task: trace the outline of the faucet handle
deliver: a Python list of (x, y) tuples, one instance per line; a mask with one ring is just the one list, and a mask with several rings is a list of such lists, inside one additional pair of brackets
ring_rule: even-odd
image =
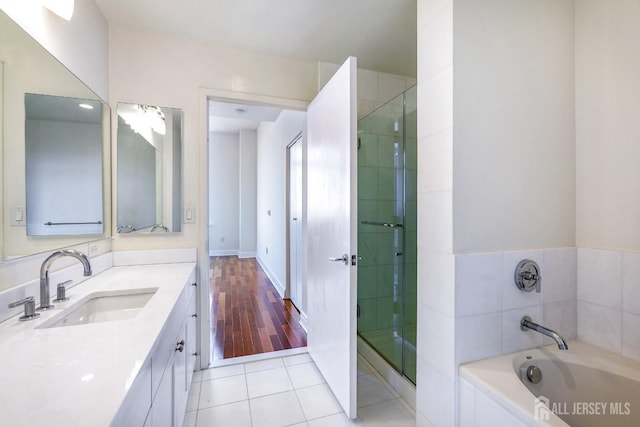
[(54, 302), (59, 302), (68, 301), (69, 299), (66, 295), (66, 286), (72, 283), (72, 280), (67, 280), (67, 281), (60, 283), (57, 284), (57, 296), (55, 300), (54, 298)]
[(24, 304), (24, 315), (19, 318), (20, 321), (32, 320), (38, 318), (41, 314), (35, 312), (35, 301), (33, 296), (30, 296), (14, 302), (13, 302), (8, 305), (9, 308), (14, 308)]

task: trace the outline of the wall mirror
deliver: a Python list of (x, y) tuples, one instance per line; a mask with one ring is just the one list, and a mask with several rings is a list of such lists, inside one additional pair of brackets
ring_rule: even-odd
[(111, 225), (110, 164), (110, 108), (99, 97), (3, 12), (0, 11), (0, 94), (1, 100), (0, 133), (2, 180), (0, 197), (2, 201), (0, 243), (0, 262), (90, 241), (109, 237)]
[(183, 112), (179, 109), (140, 104), (117, 103), (117, 233), (122, 234), (139, 234), (180, 232), (182, 220), (182, 124)]

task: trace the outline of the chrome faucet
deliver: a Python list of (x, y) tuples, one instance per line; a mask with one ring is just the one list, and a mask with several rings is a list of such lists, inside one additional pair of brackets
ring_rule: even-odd
[(542, 334), (553, 338), (556, 342), (560, 350), (568, 350), (568, 346), (564, 338), (556, 332), (552, 330), (538, 324), (532, 321), (531, 317), (527, 316), (523, 316), (521, 320), (520, 325), (521, 330), (526, 331), (530, 329), (534, 330)]
[(79, 251), (71, 249), (63, 249), (55, 252), (45, 259), (41, 266), (40, 273), (40, 306), (37, 310), (46, 310), (55, 307), (50, 302), (49, 270), (54, 261), (65, 256), (70, 256), (76, 258), (82, 263), (84, 270), (84, 276), (92, 276), (92, 271), (91, 266), (86, 255)]

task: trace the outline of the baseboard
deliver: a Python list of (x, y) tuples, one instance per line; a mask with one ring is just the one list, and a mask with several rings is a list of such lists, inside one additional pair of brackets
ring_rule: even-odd
[(301, 311), (300, 310), (300, 315), (299, 324), (304, 331), (308, 334), (308, 317), (305, 312)]
[(209, 252), (209, 256), (229, 256), (238, 255), (238, 250), (210, 250)]
[(256, 257), (256, 253), (255, 251), (251, 252), (241, 251), (237, 253), (239, 259), (240, 258), (254, 258)]
[(285, 288), (283, 284), (277, 279), (266, 263), (262, 260), (260, 256), (257, 256), (256, 259), (271, 281), (273, 285), (276, 289), (280, 297), (284, 299), (285, 295)]

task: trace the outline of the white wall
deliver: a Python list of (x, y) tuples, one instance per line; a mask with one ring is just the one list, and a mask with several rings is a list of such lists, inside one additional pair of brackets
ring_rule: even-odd
[(26, 0), (22, 1), (6, 0), (0, 0), (0, 8), (52, 54), (73, 73), (77, 76), (104, 100), (108, 100), (108, 25), (96, 4), (91, 0), (76, 0), (74, 14), (71, 20), (67, 21), (58, 17), (41, 6), (35, 1)]
[(253, 257), (256, 255), (257, 243), (257, 132), (254, 130), (241, 130), (239, 134), (239, 247), (238, 252), (240, 257)]
[(286, 146), (293, 141), (295, 137), (305, 129), (306, 117), (307, 112), (284, 110), (275, 122), (262, 122), (257, 131), (258, 143), (257, 157), (258, 161), (257, 172), (257, 258), (261, 265), (268, 273), (280, 295), (283, 296), (286, 284), (286, 247), (287, 241), (286, 226), (287, 222), (286, 213), (287, 194), (286, 181), (287, 166), (286, 161)]
[[(9, 217), (11, 207), (24, 207), (26, 202), (25, 173), (25, 93), (33, 93), (91, 99), (96, 98), (93, 93), (27, 34), (23, 31), (9, 18), (0, 13), (0, 38), (12, 43), (0, 43), (0, 59), (5, 62), (3, 68), (4, 79), (3, 104), (5, 105), (3, 122), (3, 158), (11, 161), (4, 161), (4, 181), (3, 207), (5, 218)], [(83, 239), (66, 237), (39, 239), (27, 238), (24, 226), (10, 226), (3, 223), (2, 238), (7, 258), (27, 255), (71, 245)], [(107, 196), (106, 202), (111, 203)], [(102, 154), (108, 159), (108, 154)]]
[(573, 246), (575, 240), (575, 174), (574, 115), (573, 0), (512, 1), (508, 0), (455, 0), (453, 4), (454, 28), (453, 110), (454, 130), (454, 250), (461, 253), (492, 250)]
[[(313, 97), (317, 78), (316, 63), (309, 61), (296, 60), (254, 53), (199, 42), (188, 38), (112, 25), (110, 29), (109, 47), (110, 51), (110, 99), (114, 102), (138, 102), (182, 109), (184, 113), (183, 134), (183, 162), (185, 166), (183, 177), (183, 202), (196, 208), (196, 224), (183, 224), (183, 231), (180, 235), (166, 236), (157, 236), (153, 239), (122, 239), (116, 236), (114, 243), (115, 249), (136, 249), (190, 247), (204, 248), (206, 244), (207, 205), (206, 112), (205, 93), (224, 92), (229, 96), (250, 94), (281, 97), (293, 100), (305, 100)], [(162, 68), (162, 73), (148, 72)]]
[(576, 5), (576, 121), (577, 169), (577, 246), (584, 247), (633, 251), (640, 251), (640, 171), (637, 162), (640, 157), (640, 129), (637, 125), (640, 119), (640, 78), (640, 52), (635, 41), (640, 37), (640, 3), (632, 0), (580, 0)]
[(239, 139), (238, 134), (211, 133), (209, 139), (209, 171), (210, 175), (209, 184), (209, 255), (237, 255), (240, 245), (239, 233), (240, 221), (240, 177), (239, 173), (240, 155)]
[(577, 186), (576, 217), (578, 256), (577, 314), (579, 339), (635, 359), (640, 359), (640, 229), (640, 170), (637, 165), (640, 158), (640, 131), (637, 125), (640, 119), (640, 83), (637, 78), (640, 72), (640, 53), (635, 42), (640, 36), (640, 3), (630, 0), (582, 0), (576, 3), (576, 142)]
[[(575, 178), (573, 110), (573, 1), (522, 1), (424, 0), (418, 2), (418, 116), (418, 217), (419, 225), (418, 320), (417, 425), (451, 426), (456, 424), (457, 363), (540, 344), (542, 338), (519, 332), (518, 323), (522, 315), (529, 314), (535, 319), (554, 319), (554, 328), (575, 329), (575, 317), (560, 318), (565, 308), (575, 308), (575, 249)], [(542, 294), (521, 294), (512, 283), (514, 265), (527, 256), (538, 260), (545, 273), (558, 276), (557, 284), (544, 282)]]

